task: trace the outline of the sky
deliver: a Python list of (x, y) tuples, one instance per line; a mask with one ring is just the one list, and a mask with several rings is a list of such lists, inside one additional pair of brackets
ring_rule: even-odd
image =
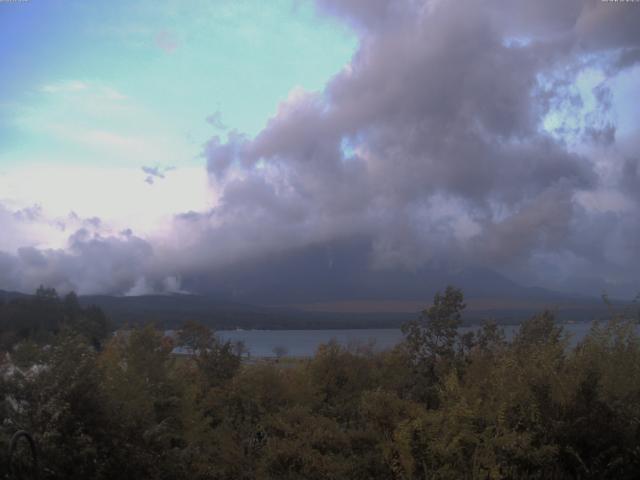
[(179, 292), (208, 293), (214, 277), (237, 266), (325, 245), (331, 250), (358, 238), (359, 258), (352, 268), (377, 273), (434, 269), (490, 268), (522, 284), (590, 295), (606, 292), (629, 298), (640, 290), (640, 3), (585, 0), (550, 1), (448, 0), (215, 0), (140, 0), (100, 2), (27, 0), (0, 4), (0, 289), (30, 292), (42, 283), (64, 291), (126, 295)]

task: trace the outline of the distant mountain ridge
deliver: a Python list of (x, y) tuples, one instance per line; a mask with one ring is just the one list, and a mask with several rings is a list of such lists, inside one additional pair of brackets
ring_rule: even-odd
[[(390, 292), (388, 297), (381, 296), (380, 279), (374, 274), (365, 287), (349, 293), (346, 288), (348, 282), (342, 281), (341, 287), (346, 289), (337, 295), (329, 295), (331, 289), (325, 289), (315, 296), (304, 292), (304, 288), (292, 291), (287, 295), (274, 295), (273, 300), (285, 300), (281, 304), (275, 301), (267, 302), (271, 285), (265, 285), (261, 292), (256, 283), (247, 282), (257, 290), (245, 289), (241, 294), (237, 290), (228, 294), (176, 294), (131, 296), (85, 295), (79, 297), (81, 304), (100, 306), (116, 325), (137, 324), (151, 322), (167, 328), (175, 328), (187, 320), (195, 320), (217, 329), (248, 328), (253, 329), (364, 328), (397, 328), (404, 322), (416, 318), (420, 311), (428, 306), (434, 293), (449, 284), (462, 288), (468, 306), (464, 316), (466, 322), (474, 323), (490, 317), (502, 323), (516, 323), (546, 308), (555, 309), (560, 320), (586, 321), (606, 315), (606, 306), (599, 299), (567, 295), (540, 288), (523, 287), (499, 274), (487, 269), (467, 269), (443, 276), (444, 282), (438, 284), (426, 277), (425, 272), (394, 273)], [(0, 299), (6, 301), (29, 297), (24, 293), (0, 291)], [(414, 287), (402, 296), (397, 286), (415, 282), (424, 288)], [(239, 281), (244, 277), (239, 275), (232, 280)]]
[[(419, 266), (412, 270), (397, 268), (374, 268), (371, 245), (361, 239), (351, 239), (347, 241), (319, 244), (275, 254), (259, 259), (247, 259), (217, 270), (186, 278), (181, 287), (194, 294), (126, 296), (92, 295), (80, 296), (80, 303), (99, 305), (117, 324), (151, 322), (173, 327), (187, 320), (195, 320), (220, 328), (352, 328), (397, 327), (416, 316), (430, 304), (435, 293), (450, 285), (462, 288), (468, 306), (464, 317), (465, 321), (474, 322), (488, 318), (514, 323), (546, 308), (555, 309), (562, 320), (590, 320), (601, 317), (607, 312), (603, 302), (596, 298), (567, 294), (537, 287), (525, 287), (490, 268), (480, 267), (454, 269), (436, 265)], [(5, 292), (5, 297), (12, 298), (22, 294)]]
[(269, 305), (282, 305), (361, 300), (430, 301), (435, 293), (450, 285), (454, 285), (462, 289), (466, 298), (524, 299), (551, 302), (574, 300), (583, 301), (589, 298), (576, 295), (569, 295), (538, 287), (524, 287), (492, 269), (484, 267), (472, 267), (454, 270), (445, 266), (431, 265), (418, 266), (414, 269), (390, 268), (376, 268), (372, 261), (372, 246), (359, 238), (346, 241), (318, 244), (274, 254), (267, 257), (236, 262), (226, 268), (187, 281), (184, 286), (187, 290), (208, 295), (214, 291), (221, 297), (245, 303)]
[(31, 296), (30, 294), (13, 291), (10, 291), (0, 290), (0, 302), (2, 301), (6, 302), (17, 299), (23, 298), (27, 298)]

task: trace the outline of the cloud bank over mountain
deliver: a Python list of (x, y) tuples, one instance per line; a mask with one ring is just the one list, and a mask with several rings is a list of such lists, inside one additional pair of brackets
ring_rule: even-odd
[[(187, 288), (205, 292), (212, 278), (233, 265), (356, 238), (366, 252), (367, 268), (377, 272), (434, 268), (492, 267), (524, 283), (597, 295), (602, 288), (624, 296), (639, 288), (637, 273), (640, 265), (640, 170), (638, 122), (619, 122), (633, 107), (620, 99), (630, 81), (640, 79), (640, 10), (636, 5), (594, 1), (517, 1), (318, 0), (318, 14), (335, 16), (355, 30), (360, 43), (351, 61), (318, 92), (294, 88), (255, 138), (234, 130), (211, 138), (202, 150), (215, 202), (210, 208), (179, 213), (158, 232), (143, 238), (127, 232), (118, 234), (78, 229), (60, 249), (20, 247), (0, 253), (0, 287), (27, 289), (39, 282), (94, 293), (134, 293)], [(29, 222), (4, 209), (0, 211), (0, 221), (9, 236)], [(144, 166), (148, 184), (164, 176)], [(363, 269), (360, 256), (353, 268)]]

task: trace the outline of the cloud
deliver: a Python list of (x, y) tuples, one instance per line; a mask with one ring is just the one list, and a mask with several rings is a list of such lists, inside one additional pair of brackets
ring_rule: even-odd
[[(150, 175), (137, 167), (120, 168), (105, 166), (52, 165), (43, 164), (11, 167), (0, 173), (0, 204), (12, 213), (27, 209), (32, 209), (34, 204), (40, 206), (41, 221), (32, 223), (30, 228), (43, 229), (45, 225), (61, 223), (67, 225), (67, 232), (74, 228), (81, 228), (87, 226), (67, 218), (72, 211), (80, 219), (101, 218), (102, 232), (109, 234), (133, 227), (139, 234), (147, 236), (164, 228), (164, 224), (175, 214), (189, 210), (204, 210), (215, 193), (208, 190), (206, 173), (201, 166), (173, 168), (169, 166), (154, 165), (146, 167), (166, 177), (149, 188), (140, 180)], [(35, 242), (50, 247), (60, 248), (66, 239), (56, 235), (43, 232)], [(0, 236), (0, 250), (7, 234), (5, 228)], [(22, 229), (28, 225), (22, 222)]]
[(85, 100), (102, 101), (120, 101), (128, 99), (124, 94), (113, 88), (108, 86), (79, 80), (67, 80), (44, 85), (41, 89), (42, 92), (50, 94), (63, 94), (69, 96), (77, 95)]
[(43, 92), (55, 94), (56, 93), (63, 93), (78, 92), (87, 90), (89, 87), (85, 82), (74, 80), (75, 81), (62, 82), (44, 85), (42, 88)]
[[(237, 132), (211, 138), (203, 150), (213, 183), (220, 192), (220, 202), (211, 212), (180, 217), (179, 222), (211, 262), (242, 258), (360, 234), (371, 238), (371, 266), (410, 268), (434, 262), (498, 265), (517, 274), (526, 266), (537, 275), (544, 275), (544, 267), (531, 264), (542, 255), (582, 259), (604, 277), (633, 279), (606, 248), (628, 252), (627, 263), (640, 264), (631, 241), (602, 242), (610, 234), (594, 226), (589, 232), (604, 251), (581, 252), (575, 235), (590, 222), (611, 224), (576, 201), (584, 193), (616, 188), (606, 184), (596, 157), (604, 147), (613, 163), (620, 164), (613, 122), (607, 120), (612, 94), (606, 82), (629, 64), (640, 41), (637, 25), (640, 10), (595, 2), (471, 2), (359, 1), (318, 1), (319, 10), (345, 19), (359, 34), (360, 46), (350, 63), (319, 92), (292, 91), (257, 137), (250, 139)], [(589, 112), (574, 129), (570, 124), (553, 132), (544, 126), (548, 116), (573, 104), (578, 108), (584, 101), (592, 102)], [(588, 69), (606, 72), (585, 101), (585, 87), (574, 85)], [(618, 212), (613, 225), (619, 231), (633, 229), (628, 213)], [(634, 182), (632, 174), (620, 177), (617, 185)], [(628, 172), (636, 164), (625, 162)], [(637, 201), (631, 211), (638, 213)]]
[(165, 172), (169, 171), (174, 169), (176, 167), (167, 167), (163, 168), (158, 166), (142, 166), (141, 169), (146, 175), (145, 182), (149, 184), (149, 185), (153, 185), (156, 179), (165, 179)]
[[(113, 234), (78, 228), (64, 248), (46, 249), (34, 245), (0, 255), (6, 284), (29, 286), (44, 280), (86, 291), (128, 294), (181, 289), (204, 291), (214, 285), (210, 280), (237, 265), (250, 265), (290, 255), (305, 266), (304, 252), (331, 250), (330, 265), (339, 260), (341, 275), (366, 281), (368, 272), (410, 271), (492, 266), (523, 282), (591, 293), (602, 287), (626, 294), (636, 287), (640, 256), (640, 174), (636, 144), (620, 136), (622, 130), (636, 134), (639, 126), (616, 124), (614, 79), (634, 71), (640, 46), (640, 8), (596, 0), (537, 1), (318, 0), (318, 11), (348, 23), (358, 34), (359, 46), (351, 61), (317, 92), (294, 88), (255, 138), (233, 129), (214, 135), (203, 147), (212, 199), (183, 206), (159, 232), (139, 237), (131, 233)], [(144, 166), (148, 184), (164, 177), (165, 171), (155, 166)], [(177, 202), (195, 183), (184, 182), (179, 191), (165, 191)], [(220, 131), (225, 129), (218, 112), (206, 120)], [(267, 269), (255, 279), (256, 285), (272, 282)], [(336, 279), (317, 279), (319, 289)], [(169, 177), (148, 191), (167, 186)], [(282, 289), (292, 285), (281, 279)]]
[(34, 247), (20, 247), (14, 255), (3, 253), (5, 267), (0, 274), (0, 288), (33, 291), (41, 284), (49, 285), (63, 291), (75, 290), (80, 293), (100, 293), (104, 292), (123, 293), (134, 287), (140, 275), (145, 271), (153, 253), (151, 246), (143, 240), (133, 235), (105, 236), (92, 233), (85, 229), (79, 229), (71, 235), (65, 248), (55, 249), (42, 249)]
[(166, 30), (162, 30), (156, 35), (155, 40), (156, 46), (162, 50), (166, 53), (170, 54), (174, 52), (178, 47), (179, 43), (175, 36), (172, 32)]
[(220, 111), (217, 111), (210, 115), (206, 118), (206, 122), (211, 125), (218, 130), (225, 130), (228, 128), (222, 120), (222, 115)]
[(119, 90), (115, 85), (97, 81), (67, 80), (48, 84), (35, 91), (29, 91), (29, 99), (10, 104), (8, 124), (20, 134), (23, 142), (28, 144), (26, 149), (8, 149), (3, 155), (12, 163), (30, 163), (64, 164), (74, 162), (84, 164), (102, 164), (108, 166), (127, 166), (151, 162), (155, 164), (173, 164), (179, 159), (191, 158), (198, 152), (198, 146), (192, 144), (181, 127), (177, 127), (175, 117), (169, 118), (139, 100)]

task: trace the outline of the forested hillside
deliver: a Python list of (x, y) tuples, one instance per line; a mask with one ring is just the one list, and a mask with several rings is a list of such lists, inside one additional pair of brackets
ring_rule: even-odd
[(81, 335), (94, 346), (99, 345), (99, 341), (107, 335), (110, 327), (107, 318), (101, 309), (94, 305), (82, 306), (76, 294), (72, 292), (61, 298), (54, 289), (41, 286), (33, 296), (17, 294), (12, 295), (5, 299), (0, 297), (0, 351), (11, 351), (18, 342), (21, 346), (38, 344), (43, 345), (56, 340), (56, 335), (63, 331), (72, 331)]
[[(87, 309), (72, 315), (73, 297), (60, 301), (43, 289), (32, 305), (52, 314), (9, 337), (4, 334), (0, 370), (1, 413), (0, 464), (6, 465), (10, 438), (18, 429), (32, 433), (40, 455), (40, 479), (385, 479), (536, 478), (634, 479), (640, 476), (640, 342), (634, 322), (614, 314), (609, 322), (594, 326), (590, 334), (573, 349), (550, 313), (545, 311), (523, 323), (513, 341), (507, 341), (498, 325), (487, 323), (475, 334), (457, 334), (464, 305), (461, 291), (449, 287), (414, 321), (404, 325), (405, 341), (390, 352), (377, 353), (365, 347), (344, 348), (332, 342), (321, 347), (312, 359), (243, 363), (238, 349), (217, 339), (208, 328), (188, 323), (174, 341), (150, 326), (109, 336)], [(30, 477), (33, 464), (27, 449), (19, 448), (10, 465)], [(174, 346), (184, 345), (193, 355), (172, 355)]]

